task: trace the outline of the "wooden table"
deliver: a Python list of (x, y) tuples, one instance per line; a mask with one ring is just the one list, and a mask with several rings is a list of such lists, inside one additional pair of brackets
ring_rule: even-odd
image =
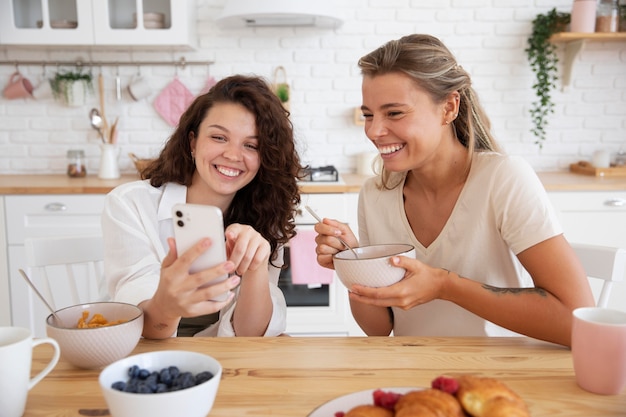
[[(206, 353), (218, 359), (224, 368), (222, 381), (210, 417), (273, 416), (295, 417), (305, 416), (317, 406), (340, 395), (366, 389), (406, 386), (426, 387), (438, 375), (468, 373), (499, 378), (525, 399), (533, 416), (626, 416), (626, 391), (616, 396), (598, 396), (580, 389), (575, 383), (570, 350), (563, 347), (527, 338), (446, 338), (380, 337), (312, 338), (278, 337), (274, 338), (175, 338), (159, 341), (141, 340), (134, 353), (156, 350), (181, 349)], [(25, 416), (65, 417), (102, 415), (106, 405), (97, 381), (99, 370), (77, 370), (62, 360), (52, 372), (30, 391)], [(46, 346), (35, 348), (33, 371), (42, 368), (51, 351)]]

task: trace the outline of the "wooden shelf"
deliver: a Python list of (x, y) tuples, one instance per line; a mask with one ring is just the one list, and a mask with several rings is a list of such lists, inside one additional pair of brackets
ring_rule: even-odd
[(613, 42), (617, 41), (626, 42), (626, 32), (597, 33), (558, 32), (550, 37), (550, 42), (555, 43), (565, 43), (565, 54), (563, 64), (562, 89), (566, 89), (571, 83), (571, 78), (573, 63), (576, 58), (584, 46), (586, 42), (590, 41), (599, 42)]

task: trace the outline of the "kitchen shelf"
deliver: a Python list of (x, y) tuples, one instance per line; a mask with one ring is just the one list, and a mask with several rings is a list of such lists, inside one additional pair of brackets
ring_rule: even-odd
[(560, 43), (564, 43), (565, 47), (564, 66), (562, 80), (562, 88), (565, 89), (571, 84), (571, 76), (574, 61), (586, 43), (591, 41), (598, 42), (626, 42), (626, 32), (604, 33), (597, 33), (560, 32), (551, 36), (550, 42), (555, 44)]

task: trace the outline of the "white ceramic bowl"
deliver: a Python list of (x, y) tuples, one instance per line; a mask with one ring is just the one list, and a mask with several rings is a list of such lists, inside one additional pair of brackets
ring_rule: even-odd
[[(108, 366), (100, 373), (99, 380), (100, 386), (112, 417), (136, 417), (140, 416), (161, 417), (183, 416), (188, 417), (206, 417), (212, 408), (217, 393), (221, 378), (222, 368), (221, 364), (211, 356), (191, 351), (174, 350), (172, 351), (156, 351), (130, 356)], [(162, 369), (171, 366), (177, 366), (181, 372), (191, 372), (194, 376), (203, 371), (209, 371), (214, 375), (211, 379), (193, 387), (165, 393), (139, 394), (119, 391), (111, 388), (112, 384), (118, 381), (128, 381), (128, 369), (135, 364), (140, 368), (158, 372)]]
[[(54, 339), (59, 343), (61, 350), (61, 357), (77, 367), (89, 369), (100, 368), (109, 364), (130, 354), (137, 344), (142, 334), (144, 317), (141, 309), (134, 305), (116, 302), (98, 302), (72, 306), (56, 311), (63, 324), (68, 327), (63, 327), (57, 324), (53, 316), (49, 315), (46, 320), (46, 331), (48, 336)], [(122, 323), (108, 326), (93, 328), (77, 328), (78, 321), (82, 317), (83, 311), (89, 311), (89, 318), (100, 312), (108, 321), (127, 320)]]
[(352, 285), (357, 284), (372, 287), (382, 287), (394, 284), (402, 279), (405, 273), (405, 269), (393, 266), (389, 262), (390, 257), (398, 255), (415, 258), (415, 250), (412, 245), (404, 244), (384, 244), (382, 245), (374, 245), (354, 248), (359, 258), (355, 258), (354, 254), (349, 250), (339, 252), (333, 256), (334, 267), (337, 274), (343, 285), (350, 289)]

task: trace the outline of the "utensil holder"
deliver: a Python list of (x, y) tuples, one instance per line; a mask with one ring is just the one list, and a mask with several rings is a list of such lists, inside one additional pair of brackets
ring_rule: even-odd
[(120, 177), (120, 173), (117, 159), (119, 155), (119, 150), (117, 146), (113, 144), (108, 143), (100, 145), (102, 151), (98, 176), (101, 179), (116, 179)]

